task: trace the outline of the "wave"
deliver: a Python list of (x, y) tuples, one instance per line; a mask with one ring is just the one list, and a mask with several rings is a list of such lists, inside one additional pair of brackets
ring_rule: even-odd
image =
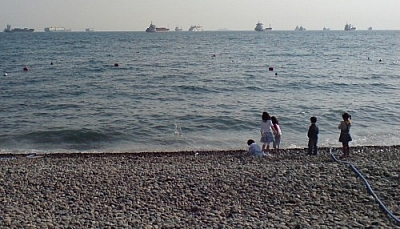
[(104, 145), (111, 142), (120, 140), (124, 138), (123, 134), (117, 132), (115, 133), (103, 133), (103, 132), (86, 129), (81, 129), (77, 130), (67, 130), (45, 131), (36, 131), (21, 135), (13, 136), (1, 136), (0, 138), (3, 142), (1, 148), (16, 148), (14, 149), (22, 148), (51, 149), (56, 148), (65, 149), (73, 149), (80, 150), (89, 149), (100, 148)]

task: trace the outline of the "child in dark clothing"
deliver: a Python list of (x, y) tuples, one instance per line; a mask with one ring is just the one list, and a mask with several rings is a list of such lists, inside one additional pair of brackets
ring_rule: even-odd
[(308, 155), (311, 155), (313, 151), (314, 156), (315, 155), (317, 155), (318, 149), (317, 145), (318, 139), (319, 129), (316, 125), (317, 119), (316, 117), (312, 117), (310, 118), (311, 124), (309, 128), (308, 133), (308, 135), (307, 133), (309, 139), (308, 146)]
[(352, 141), (352, 136), (351, 138), (350, 131), (351, 123), (350, 121), (351, 117), (352, 116), (347, 113), (344, 113), (342, 116), (343, 120), (339, 125), (338, 127), (341, 131), (339, 139), (339, 142), (342, 142), (343, 152), (344, 153), (340, 156), (340, 160), (349, 156), (349, 142)]

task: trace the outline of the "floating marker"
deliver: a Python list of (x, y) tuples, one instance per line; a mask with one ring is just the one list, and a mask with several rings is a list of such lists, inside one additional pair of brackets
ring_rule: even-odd
[(2, 75), (6, 76), (9, 74), (5, 73)]
[(52, 65), (53, 65), (53, 62), (49, 63)]
[(275, 76), (279, 75), (277, 74), (279, 73), (275, 73)]
[(119, 67), (119, 65), (120, 64), (116, 63), (115, 62), (114, 67)]
[(28, 67), (24, 67), (23, 69), (24, 71), (28, 71), (29, 70)]
[(273, 71), (275, 69), (273, 67), (269, 67), (269, 71)]

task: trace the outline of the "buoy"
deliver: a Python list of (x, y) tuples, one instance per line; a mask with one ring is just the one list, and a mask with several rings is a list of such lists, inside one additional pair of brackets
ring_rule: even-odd
[(115, 62), (114, 67), (119, 67), (119, 65), (120, 64), (116, 63)]
[(28, 67), (24, 67), (23, 69), (24, 71), (28, 71), (29, 70)]
[(273, 71), (274, 70), (273, 67), (269, 67), (269, 71)]
[(214, 55), (213, 53), (212, 57), (216, 57), (215, 53)]
[(53, 62), (49, 63), (52, 65), (53, 65)]
[(276, 76), (279, 74), (275, 73), (275, 77)]
[(379, 59), (379, 62), (382, 62), (382, 59)]
[(7, 76), (9, 74), (5, 73), (4, 72), (4, 76)]

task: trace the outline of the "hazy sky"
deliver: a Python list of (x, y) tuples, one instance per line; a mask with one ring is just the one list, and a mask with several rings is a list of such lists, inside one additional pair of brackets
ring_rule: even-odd
[(192, 25), (201, 25), (206, 30), (216, 30), (224, 28), (235, 30), (253, 30), (259, 20), (266, 25), (271, 24), (274, 30), (293, 30), (296, 25), (301, 25), (310, 30), (320, 30), (324, 27), (328, 27), (332, 30), (343, 30), (345, 23), (348, 22), (355, 25), (358, 30), (366, 30), (369, 26), (381, 30), (400, 30), (400, 0), (261, 0), (113, 0), (0, 0), (0, 26), (6, 27), (7, 22), (14, 27), (28, 27), (33, 28), (37, 31), (43, 31), (44, 27), (55, 26), (69, 28), (75, 31), (81, 31), (90, 26), (98, 31), (144, 31), (152, 20), (158, 27), (168, 27), (172, 29), (178, 26), (186, 30)]

